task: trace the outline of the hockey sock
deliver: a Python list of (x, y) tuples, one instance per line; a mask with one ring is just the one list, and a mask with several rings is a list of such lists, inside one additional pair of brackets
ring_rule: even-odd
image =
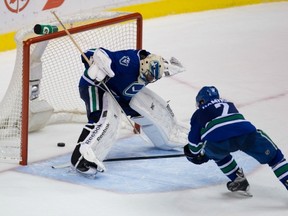
[(285, 158), (284, 157), (282, 161), (281, 161), (273, 167), (272, 168), (273, 171), (276, 176), (280, 181), (286, 188), (288, 191), (288, 164)]
[(281, 151), (278, 148), (276, 155), (273, 160), (269, 162), (269, 165), (272, 169), (274, 173), (279, 180), (285, 187), (288, 191), (288, 164)]
[(238, 164), (236, 162), (232, 156), (233, 155), (228, 155), (223, 159), (219, 161), (215, 161), (218, 166), (223, 173), (232, 181), (234, 181), (237, 177), (236, 173), (239, 168)]

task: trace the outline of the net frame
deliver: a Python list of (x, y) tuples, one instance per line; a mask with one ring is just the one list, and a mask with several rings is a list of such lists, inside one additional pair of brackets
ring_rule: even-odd
[[(36, 35), (31, 32), (31, 28), (27, 30), (26, 29), (16, 35), (16, 41), (20, 42), (21, 46), (16, 49), (21, 49), (23, 59), (16, 61), (13, 75), (11, 80), (14, 78), (16, 65), (22, 65), (22, 75), (21, 79), (22, 84), (21, 93), (22, 100), (19, 102), (22, 108), (21, 112), (14, 122), (13, 124), (17, 124), (15, 128), (19, 129), (19, 137), (15, 137), (17, 144), (19, 141), (20, 153), (19, 158), (14, 158), (19, 161), (19, 165), (27, 165), (28, 161), (28, 145), (29, 123), (29, 107), (31, 91), (30, 81), (31, 61), (31, 47), (32, 45), (59, 38), (67, 37), (67, 33), (60, 27), (58, 32), (45, 35)], [(130, 13), (108, 12), (109, 13), (89, 14), (85, 14), (84, 19), (82, 15), (75, 18), (62, 18), (62, 22), (66, 25), (70, 25), (69, 33), (73, 36), (83, 32), (106, 27), (132, 21), (136, 23), (137, 28), (135, 46), (130, 48), (142, 49), (142, 36), (143, 20), (141, 14), (137, 13)], [(6, 96), (7, 92), (0, 105), (0, 110), (9, 101)], [(11, 157), (5, 158), (5, 149), (3, 158), (3, 152), (0, 160), (11, 159)], [(51, 22), (51, 24), (59, 26), (59, 24)], [(12, 146), (12, 148), (17, 148), (17, 146)], [(3, 121), (3, 116), (0, 115), (0, 116)], [(2, 125), (0, 121), (0, 130)], [(80, 56), (80, 52), (76, 53)], [(5, 124), (5, 114), (4, 116), (4, 122)], [(8, 89), (9, 90), (11, 83), (11, 81)], [(13, 137), (6, 136), (12, 139)], [(69, 41), (69, 38), (65, 39)], [(18, 58), (18, 51), (17, 56)]]

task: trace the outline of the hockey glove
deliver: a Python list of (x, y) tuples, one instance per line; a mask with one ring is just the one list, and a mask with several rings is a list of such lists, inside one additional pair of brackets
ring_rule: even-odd
[(112, 62), (108, 55), (101, 49), (97, 49), (94, 53), (92, 60), (93, 60), (87, 72), (88, 76), (93, 80), (97, 81), (98, 82), (102, 82), (105, 78), (106, 76), (110, 77), (114, 77), (115, 75), (111, 68), (111, 62)]
[[(106, 52), (100, 48), (101, 49), (98, 49), (94, 52), (93, 59), (94, 64), (98, 64), (97, 65), (99, 69), (103, 75), (102, 76), (105, 74), (105, 76), (114, 77), (115, 75), (111, 68), (112, 61)], [(102, 81), (104, 79), (103, 77)], [(98, 79), (97, 81), (99, 81)]]
[(196, 155), (191, 153), (190, 148), (189, 150), (189, 146), (188, 144), (184, 146), (184, 155), (186, 156), (187, 160), (195, 164), (201, 164), (205, 163), (209, 161), (209, 158), (204, 154), (206, 153), (201, 153)]
[(176, 57), (171, 57), (170, 61), (167, 61), (167, 59), (164, 63), (164, 72), (165, 76), (172, 76), (178, 73), (186, 71), (185, 70), (185, 69), (178, 59), (174, 58)]

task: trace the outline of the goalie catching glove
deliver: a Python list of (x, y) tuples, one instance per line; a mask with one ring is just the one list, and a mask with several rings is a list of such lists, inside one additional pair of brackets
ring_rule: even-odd
[(164, 72), (165, 76), (172, 76), (178, 73), (184, 72), (185, 70), (185, 69), (178, 59), (174, 58), (176, 57), (172, 57), (171, 56), (170, 61), (165, 60), (164, 63)]
[(138, 79), (138, 82), (146, 84), (155, 82), (155, 81), (160, 79), (163, 75), (167, 76), (171, 76), (181, 72), (186, 71), (185, 70), (182, 64), (175, 57), (171, 57), (170, 61), (165, 60), (164, 58), (158, 55), (153, 54), (149, 54), (146, 58), (140, 60), (140, 71)]
[(106, 76), (113, 77), (115, 76), (115, 74), (112, 70), (111, 67), (111, 60), (104, 50), (100, 49), (97, 49), (94, 54), (92, 59), (92, 63), (91, 63), (89, 68), (87, 72), (88, 76), (93, 80), (95, 80), (98, 82), (102, 82)]

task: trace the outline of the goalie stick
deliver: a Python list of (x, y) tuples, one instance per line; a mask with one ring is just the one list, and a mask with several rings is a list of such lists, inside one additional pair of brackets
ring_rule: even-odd
[[(103, 162), (109, 162), (124, 161), (139, 160), (156, 159), (173, 158), (186, 156), (183, 154), (169, 154), (167, 155), (156, 155), (144, 156), (130, 157), (112, 158), (104, 160)], [(65, 164), (52, 165), (51, 167), (54, 169), (58, 169), (67, 168), (71, 166), (71, 163), (63, 163)]]
[(169, 155), (170, 154), (166, 155), (159, 155), (143, 156), (129, 157), (115, 158), (111, 158), (103, 161), (106, 162), (123, 161), (135, 160), (139, 160), (156, 159), (171, 158), (178, 157), (186, 156), (183, 154), (173, 154)]

